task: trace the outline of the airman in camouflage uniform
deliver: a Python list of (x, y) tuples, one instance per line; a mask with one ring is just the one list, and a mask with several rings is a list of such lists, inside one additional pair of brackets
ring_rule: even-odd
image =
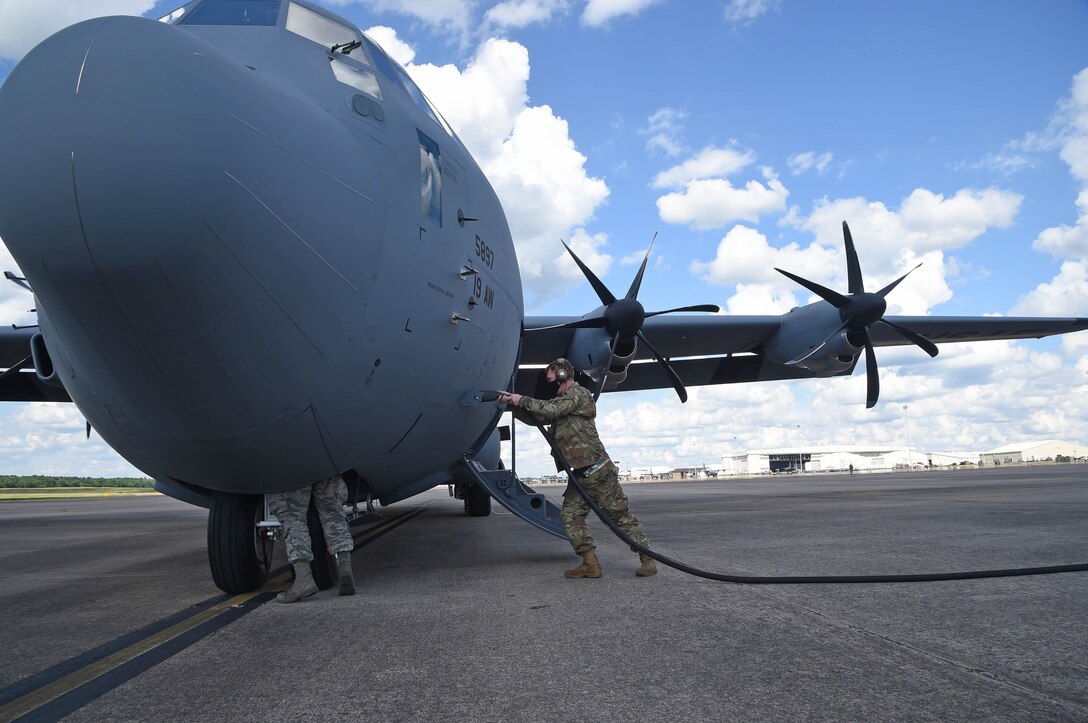
[[(634, 541), (644, 546), (649, 546), (648, 536), (636, 517), (630, 511), (627, 498), (618, 481), (618, 470), (607, 454), (595, 427), (596, 407), (592, 393), (577, 383), (573, 367), (569, 361), (559, 358), (546, 369), (547, 381), (559, 384), (557, 397), (547, 401), (516, 394), (501, 393), (498, 401), (510, 404), (512, 412), (517, 419), (533, 426), (551, 423), (556, 444), (586, 491), (614, 522)], [(595, 552), (595, 545), (585, 521), (592, 509), (572, 484), (567, 483), (560, 518), (575, 552), (584, 558), (581, 566), (564, 572), (568, 578), (596, 578), (601, 576), (601, 568)], [(644, 577), (656, 574), (656, 565), (652, 558), (640, 552), (641, 565), (635, 575)]]
[(314, 594), (319, 590), (311, 575), (310, 564), (314, 558), (307, 518), (311, 495), (313, 496), (329, 553), (336, 555), (339, 575), (340, 595), (353, 595), (355, 591), (350, 554), (353, 548), (353, 541), (343, 508), (348, 495), (346, 483), (337, 475), (303, 488), (268, 494), (269, 509), (280, 521), (284, 530), (288, 559), (295, 571), (295, 581), (291, 589), (277, 596), (277, 602), (292, 603)]

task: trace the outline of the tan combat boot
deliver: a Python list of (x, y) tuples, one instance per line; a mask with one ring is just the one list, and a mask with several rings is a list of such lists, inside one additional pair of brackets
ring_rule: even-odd
[(339, 580), (339, 595), (343, 596), (355, 594), (355, 584), (353, 574), (351, 558), (351, 552), (340, 552), (336, 554)]
[(594, 550), (582, 553), (583, 563), (575, 568), (566, 570), (563, 575), (567, 578), (600, 578), (602, 573), (599, 561)]
[(648, 555), (639, 552), (639, 556), (641, 564), (635, 574), (640, 577), (647, 577), (656, 574), (657, 570), (655, 560)]
[(281, 603), (295, 603), (318, 592), (318, 588), (311, 574), (309, 561), (293, 562), (293, 566), (296, 576), (293, 586), (287, 591), (278, 594), (276, 600)]

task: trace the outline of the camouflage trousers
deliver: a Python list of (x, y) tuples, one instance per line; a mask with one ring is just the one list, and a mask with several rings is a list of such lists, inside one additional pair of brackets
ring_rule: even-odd
[(269, 510), (280, 520), (284, 531), (289, 563), (313, 561), (313, 556), (307, 515), (312, 493), (328, 550), (332, 554), (351, 551), (354, 545), (343, 508), (348, 495), (346, 484), (338, 475), (299, 489), (268, 494)]
[[(630, 512), (627, 498), (618, 480), (618, 469), (610, 462), (588, 477), (578, 479), (581, 485), (606, 514), (634, 541), (645, 546), (649, 546), (648, 536), (636, 517)], [(595, 549), (595, 543), (586, 524), (586, 518), (592, 511), (589, 505), (569, 482), (564, 494), (560, 519), (575, 552), (581, 554)]]

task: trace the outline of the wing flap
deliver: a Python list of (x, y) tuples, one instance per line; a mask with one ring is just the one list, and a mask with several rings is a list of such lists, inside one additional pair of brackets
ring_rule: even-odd
[(0, 371), (10, 369), (30, 354), (31, 344), (31, 339), (38, 331), (37, 327), (29, 328), (14, 328), (10, 326), (0, 327)]
[(40, 380), (35, 372), (17, 371), (0, 378), (0, 402), (68, 402), (72, 401), (64, 388), (44, 383)]
[(29, 359), (31, 351), (31, 339), (38, 331), (37, 327), (21, 328), (6, 327), (0, 329), (0, 402), (40, 402), (44, 401), (67, 402), (71, 401), (67, 392), (61, 387), (43, 383), (34, 371)]

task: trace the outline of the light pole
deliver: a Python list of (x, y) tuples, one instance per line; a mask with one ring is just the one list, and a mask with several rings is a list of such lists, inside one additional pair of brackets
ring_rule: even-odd
[(804, 472), (803, 460), (803, 456), (800, 431), (801, 425), (799, 424), (795, 426), (797, 426), (798, 434), (797, 432), (798, 454), (798, 464), (800, 473)]
[(909, 427), (909, 422), (908, 405), (904, 404), (903, 407), (906, 430), (908, 461), (908, 470), (912, 470), (912, 460)]

